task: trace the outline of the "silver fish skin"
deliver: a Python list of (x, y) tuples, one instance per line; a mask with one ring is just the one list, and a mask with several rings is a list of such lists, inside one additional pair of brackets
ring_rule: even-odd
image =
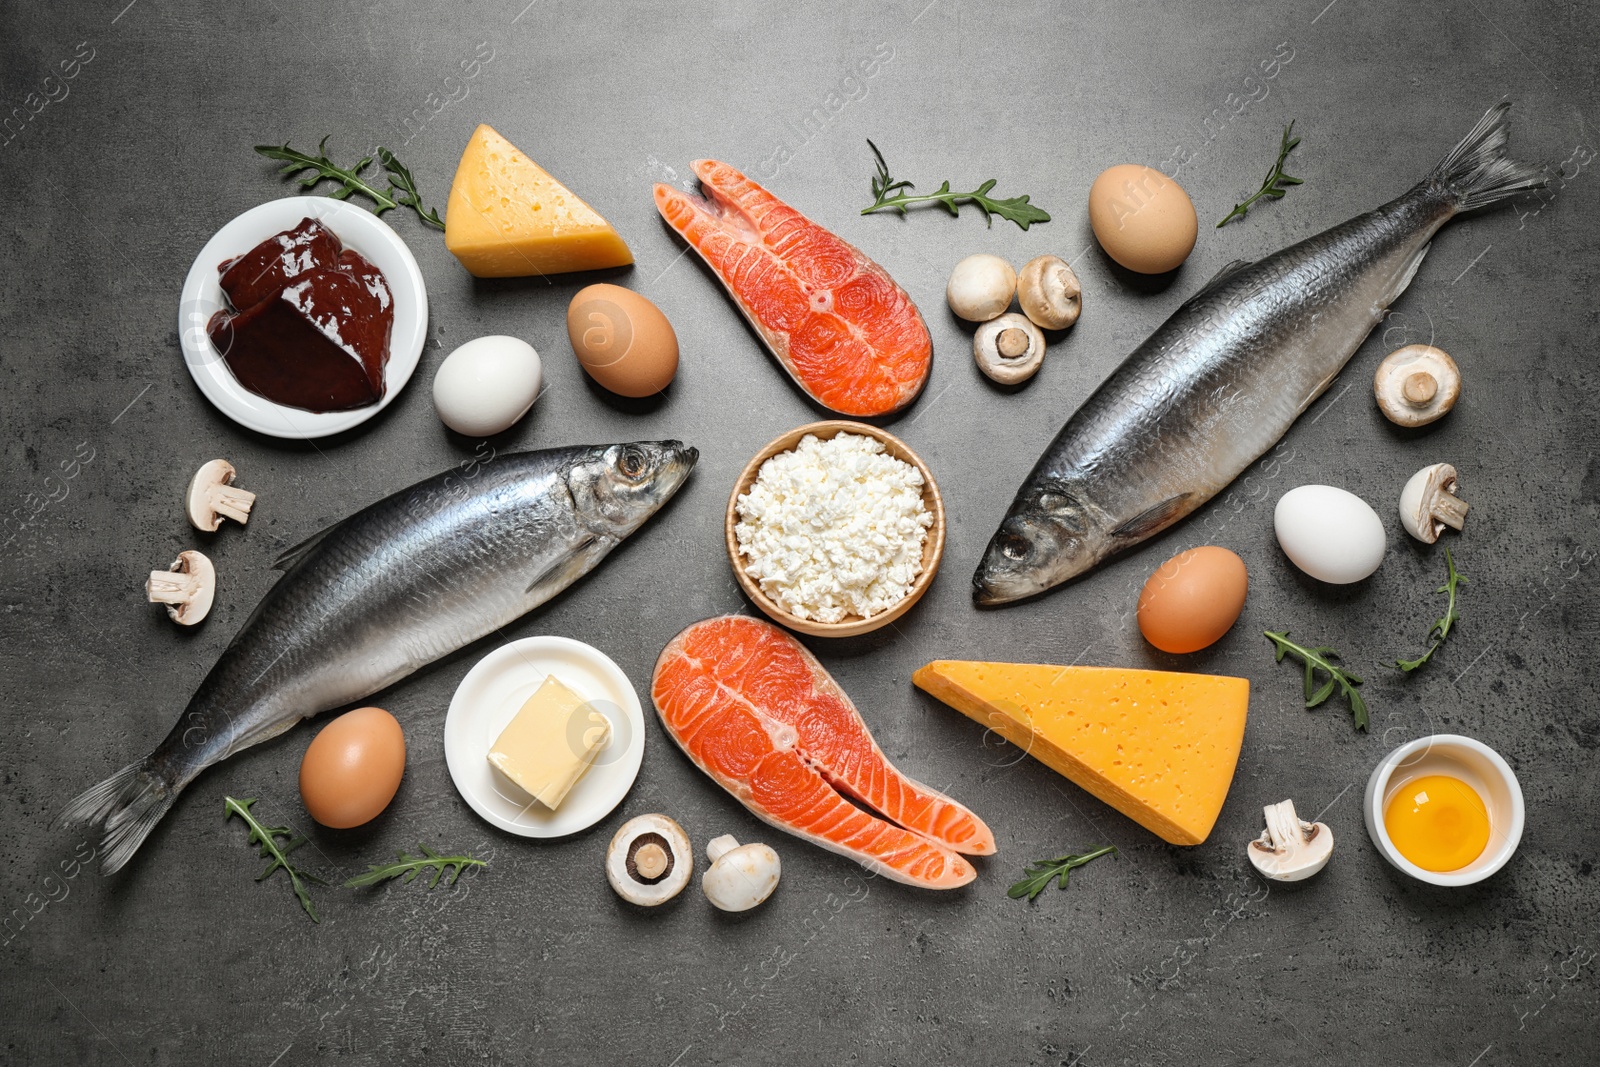
[(285, 570), (200, 685), (177, 724), (149, 757), (130, 765), (69, 803), (57, 822), (103, 826), (102, 869), (108, 874), (123, 866), (186, 786), (204, 769), (251, 745), (273, 738), (308, 717), (363, 699), (536, 608), (589, 572), (676, 493), (699, 457), (696, 449), (667, 441), (563, 448), (503, 455), (431, 478), (369, 506), (285, 554), (275, 565)]
[(1230, 263), (1140, 345), (1071, 417), (1030, 473), (989, 545), (973, 579), (974, 599), (979, 605), (998, 605), (1028, 598), (1094, 569), (1101, 562), (1152, 537), (1202, 506), (1271, 448), (1328, 387), (1415, 274), (1435, 233), (1453, 217), (1545, 184), (1547, 169), (1506, 158), (1507, 103), (1492, 108), (1465, 139), (1422, 181), (1392, 202), (1253, 263)]

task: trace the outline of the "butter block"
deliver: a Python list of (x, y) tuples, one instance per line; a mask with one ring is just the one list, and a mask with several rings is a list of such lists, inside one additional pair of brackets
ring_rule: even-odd
[(539, 689), (528, 699), (499, 736), (487, 757), (489, 762), (545, 807), (554, 811), (610, 739), (611, 727), (607, 719), (553, 675), (547, 675)]
[(631, 264), (634, 258), (625, 242), (601, 215), (488, 125), (480, 125), (471, 137), (458, 166), (447, 202), (445, 247), (476, 277), (517, 277), (599, 269)]
[(1060, 774), (1172, 844), (1193, 846), (1202, 843), (1214, 827), (1235, 772), (1246, 723), (1249, 682), (1240, 678), (1148, 670), (936, 660), (913, 673), (913, 684), (996, 732)]

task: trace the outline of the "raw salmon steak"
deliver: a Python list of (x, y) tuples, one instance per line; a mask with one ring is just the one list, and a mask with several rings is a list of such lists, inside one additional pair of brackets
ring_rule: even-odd
[(653, 676), (652, 697), (665, 729), (692, 760), (758, 817), (780, 829), (855, 860), (873, 872), (906, 884), (935, 889), (955, 888), (974, 880), (977, 871), (961, 856), (994, 854), (994, 837), (983, 821), (962, 805), (896, 770), (877, 746), (853, 703), (811, 653), (776, 625), (745, 616), (723, 616), (696, 623), (678, 634), (661, 653)]
[(664, 183), (654, 186), (657, 209), (718, 276), (740, 310), (792, 378), (814, 400), (833, 411), (852, 416), (882, 415), (904, 408), (919, 394), (928, 377), (932, 355), (931, 337), (916, 306), (883, 268), (839, 237), (811, 221), (730, 166), (710, 159), (691, 163), (705, 195), (696, 197)]

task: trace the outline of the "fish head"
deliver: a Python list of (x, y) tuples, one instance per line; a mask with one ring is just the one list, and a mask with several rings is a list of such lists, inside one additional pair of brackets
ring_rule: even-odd
[(1017, 500), (990, 541), (973, 579), (975, 604), (993, 606), (1028, 598), (1088, 571), (1111, 553), (1112, 545), (1097, 510), (1072, 493), (1048, 486)]
[(698, 450), (675, 440), (625, 443), (598, 447), (573, 466), (567, 480), (575, 501), (606, 532), (620, 539), (630, 535), (655, 513), (684, 483), (698, 458)]

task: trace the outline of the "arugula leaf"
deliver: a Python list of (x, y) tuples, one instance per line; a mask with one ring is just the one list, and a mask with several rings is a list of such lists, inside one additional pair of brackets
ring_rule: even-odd
[(868, 142), (876, 162), (876, 172), (870, 181), (875, 202), (860, 211), (864, 215), (888, 208), (905, 215), (910, 204), (936, 202), (954, 217), (959, 217), (959, 206), (964, 203), (974, 204), (984, 214), (988, 225), (992, 226), (992, 218), (997, 215), (1027, 230), (1031, 224), (1050, 221), (1050, 214), (1030, 202), (1029, 194), (1008, 198), (996, 198), (988, 195), (997, 183), (997, 179), (988, 179), (972, 192), (953, 192), (947, 179), (936, 192), (929, 194), (911, 194), (905, 191), (914, 188), (913, 182), (892, 179), (881, 151), (869, 138)]
[[(1357, 729), (1365, 731), (1369, 724), (1368, 710), (1363, 699), (1354, 687), (1363, 683), (1360, 677), (1336, 665), (1333, 661), (1342, 657), (1330, 646), (1305, 647), (1289, 640), (1287, 631), (1280, 632), (1264, 631), (1264, 635), (1276, 645), (1275, 662), (1282, 662), (1286, 654), (1293, 654), (1305, 664), (1304, 682), (1305, 708), (1314, 708), (1327, 700), (1337, 686), (1348, 703)], [(1317, 670), (1328, 674), (1327, 681), (1318, 687), (1315, 677)]]
[(433, 888), (450, 872), (447, 885), (454, 885), (467, 866), (487, 867), (487, 862), (465, 855), (442, 856), (425, 844), (419, 843), (420, 856), (412, 857), (403, 851), (398, 854), (399, 861), (391, 864), (369, 866), (368, 871), (343, 883), (344, 888), (371, 886), (404, 875), (404, 884), (410, 884), (422, 871), (431, 869), (435, 872), (428, 888)]
[(1421, 656), (1411, 660), (1396, 659), (1396, 667), (1405, 672), (1411, 672), (1428, 662), (1433, 654), (1446, 640), (1453, 625), (1461, 616), (1457, 608), (1458, 586), (1468, 581), (1456, 570), (1450, 550), (1446, 546), (1447, 581), (1434, 592), (1448, 594), (1447, 608), (1444, 616), (1434, 621), (1428, 632), (1427, 639), (1431, 644)]
[(1056, 879), (1061, 890), (1067, 889), (1069, 872), (1107, 854), (1116, 854), (1116, 846), (1106, 845), (1083, 854), (1070, 854), (1033, 862), (1027, 867), (1024, 878), (1011, 886), (1007, 894), (1009, 898), (1033, 900)]
[[(313, 156), (293, 148), (286, 142), (282, 146), (256, 145), (253, 150), (267, 158), (284, 161), (286, 165), (279, 172), (286, 179), (294, 178), (302, 188), (311, 189), (327, 178), (340, 182), (341, 188), (329, 194), (333, 199), (345, 200), (354, 193), (359, 193), (371, 199), (375, 203), (374, 214), (378, 215), (398, 206), (397, 200), (360, 176), (372, 162), (372, 157), (363, 157), (350, 168), (340, 168), (329, 159), (324, 151), (328, 139), (326, 135), (318, 145), (318, 155)], [(313, 172), (302, 177), (305, 171)]]
[(1241, 203), (1235, 205), (1231, 212), (1215, 225), (1220, 228), (1236, 217), (1245, 217), (1251, 205), (1264, 196), (1273, 199), (1282, 199), (1288, 190), (1282, 187), (1303, 184), (1303, 179), (1288, 175), (1283, 168), (1289, 154), (1301, 141), (1300, 137), (1291, 137), (1294, 121), (1284, 129), (1277, 159), (1260, 190)]
[[(250, 829), (248, 843), (261, 845), (261, 858), (271, 858), (272, 862), (256, 879), (259, 883), (281, 868), (288, 874), (294, 892), (308, 916), (315, 922), (321, 922), (302, 881), (320, 885), (328, 884), (322, 879), (299, 870), (290, 864), (288, 855), (306, 841), (305, 837), (295, 837), (293, 831), (287, 826), (270, 827), (262, 825), (250, 812), (251, 806), (257, 802), (256, 798), (241, 801), (225, 795), (225, 821), (234, 816), (241, 818)], [(279, 844), (278, 837), (289, 838), (287, 842)]]
[(379, 161), (390, 176), (390, 192), (396, 194), (395, 201), (399, 206), (412, 208), (424, 222), (437, 228), (444, 229), (444, 222), (435, 209), (424, 209), (413, 175), (387, 148), (379, 146), (377, 150)]

